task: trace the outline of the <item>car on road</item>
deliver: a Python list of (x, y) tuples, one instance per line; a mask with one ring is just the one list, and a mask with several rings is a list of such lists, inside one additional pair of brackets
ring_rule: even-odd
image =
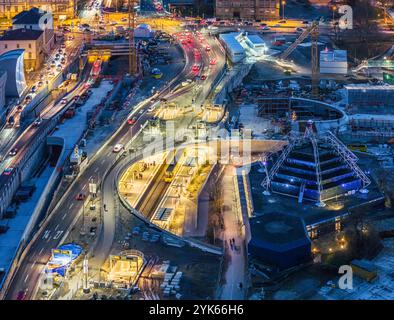
[(41, 123), (42, 122), (41, 118), (37, 118), (33, 123), (34, 128), (35, 127), (38, 127)]
[(15, 122), (15, 120), (14, 116), (11, 115), (8, 119), (8, 124), (11, 126), (13, 126)]
[(31, 92), (33, 93), (37, 91), (37, 87), (33, 85), (31, 88)]
[(193, 81), (191, 79), (187, 79), (187, 80), (182, 82), (181, 85), (183, 87), (184, 87), (192, 83)]
[(68, 101), (66, 100), (68, 99), (63, 98), (64, 99), (61, 99), (60, 103), (64, 105), (65, 103), (66, 105)]
[(27, 290), (22, 290), (20, 291), (19, 291), (17, 295), (16, 300), (25, 300), (26, 296)]
[(264, 28), (263, 26), (261, 30), (266, 31), (270, 30), (271, 28), (268, 26), (264, 26)]
[(295, 32), (303, 32), (304, 30), (304, 29), (300, 27), (296, 27), (298, 28), (295, 28)]
[(132, 125), (136, 123), (136, 118), (134, 117), (130, 118), (127, 120), (128, 121), (126, 122), (130, 125)]
[(209, 61), (210, 65), (215, 65), (217, 61), (216, 58), (214, 58), (210, 59), (210, 63)]
[(37, 127), (41, 124), (42, 120), (41, 118), (37, 118), (33, 123), (33, 126), (36, 127)]
[(32, 96), (31, 95), (27, 95), (25, 99), (25, 103), (27, 104), (31, 102), (32, 98)]
[(192, 70), (192, 71), (196, 72), (200, 70), (200, 66), (198, 65), (193, 65)]
[(206, 75), (201, 75), (200, 80), (206, 80)]
[(7, 168), (3, 171), (3, 175), (11, 175), (14, 170), (14, 168), (10, 167), (8, 168)]
[(113, 149), (114, 154), (115, 153), (119, 153), (122, 149), (123, 151), (124, 146), (121, 144), (116, 144)]
[(85, 199), (86, 197), (86, 195), (82, 193), (80, 193), (76, 196), (76, 200), (81, 201)]
[(205, 48), (206, 51), (210, 51), (211, 49), (211, 48), (208, 44)]
[(16, 110), (18, 111), (16, 112), (21, 112), (23, 110), (23, 106), (22, 105), (18, 105)]
[(286, 20), (282, 20), (277, 23), (281, 24), (286, 24), (287, 21)]
[(218, 27), (211, 25), (206, 28), (209, 30), (218, 30)]
[(16, 148), (12, 148), (9, 153), (9, 156), (14, 156), (18, 153), (18, 149)]

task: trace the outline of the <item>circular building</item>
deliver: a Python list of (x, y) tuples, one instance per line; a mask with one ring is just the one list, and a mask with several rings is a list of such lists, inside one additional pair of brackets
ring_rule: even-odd
[(335, 106), (320, 101), (302, 98), (292, 97), (265, 97), (257, 99), (258, 111), (258, 116), (260, 117), (274, 119), (291, 117), (294, 123), (297, 123), (301, 130), (308, 122), (312, 120), (318, 132), (323, 132), (331, 130), (342, 130), (348, 122), (348, 116), (341, 110)]
[(250, 219), (250, 226), (251, 238), (248, 244), (248, 252), (251, 257), (260, 260), (264, 263), (278, 267), (280, 269), (286, 269), (301, 264), (310, 260), (311, 256), (311, 242), (309, 238), (303, 221), (300, 217), (284, 213), (270, 213)]

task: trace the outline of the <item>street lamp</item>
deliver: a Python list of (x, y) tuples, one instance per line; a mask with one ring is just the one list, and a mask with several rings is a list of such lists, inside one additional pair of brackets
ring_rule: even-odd
[(332, 13), (333, 15), (332, 18), (334, 24), (335, 16), (335, 12), (337, 9), (338, 8), (334, 5), (332, 8)]
[(282, 2), (282, 9), (283, 21), (285, 18), (285, 7), (286, 1), (282, 0), (281, 4)]

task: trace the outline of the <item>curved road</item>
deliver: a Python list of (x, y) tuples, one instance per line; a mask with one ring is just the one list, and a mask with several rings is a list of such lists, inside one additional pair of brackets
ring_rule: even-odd
[[(97, 183), (101, 184), (101, 178), (98, 173), (102, 174), (110, 168), (116, 160), (117, 154), (112, 152), (113, 147), (116, 143), (120, 143), (124, 145), (128, 142), (131, 136), (135, 135), (141, 125), (145, 123), (150, 117), (147, 110), (154, 102), (150, 98), (142, 108), (143, 112), (131, 129), (126, 122), (114, 136), (112, 136), (105, 147), (101, 148), (91, 161), (85, 171), (74, 182), (59, 202), (32, 241), (25, 257), (19, 267), (12, 280), (6, 295), (6, 299), (15, 299), (20, 291), (25, 291), (25, 299), (32, 299), (41, 274), (51, 255), (51, 249), (58, 247), (61, 241), (74, 221), (82, 207), (82, 201), (75, 201), (75, 197), (82, 192), (88, 193), (88, 182), (93, 177), (98, 177)], [(193, 51), (187, 48), (188, 64), (178, 78), (172, 85), (175, 86), (185, 80), (189, 74), (194, 61)], [(104, 230), (104, 244), (111, 241)], [(165, 96), (166, 89), (159, 97)], [(108, 250), (103, 248), (103, 256)], [(138, 110), (134, 110), (132, 114), (136, 114)], [(114, 234), (109, 232), (108, 235)]]

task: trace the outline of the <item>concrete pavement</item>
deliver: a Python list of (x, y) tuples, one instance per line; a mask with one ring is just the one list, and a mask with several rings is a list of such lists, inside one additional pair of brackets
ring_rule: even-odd
[[(236, 172), (235, 168), (231, 166), (227, 166), (225, 170), (222, 184), (223, 192), (223, 210), (224, 232), (225, 251), (227, 266), (227, 270), (225, 274), (225, 283), (222, 288), (220, 299), (227, 300), (240, 300), (244, 299), (246, 291), (245, 274), (246, 269), (245, 248), (245, 237), (241, 230), (239, 218), (241, 213), (237, 210), (240, 210), (237, 203), (234, 179)], [(235, 247), (230, 244), (230, 239), (235, 239)], [(242, 289), (238, 286), (242, 282)]]

